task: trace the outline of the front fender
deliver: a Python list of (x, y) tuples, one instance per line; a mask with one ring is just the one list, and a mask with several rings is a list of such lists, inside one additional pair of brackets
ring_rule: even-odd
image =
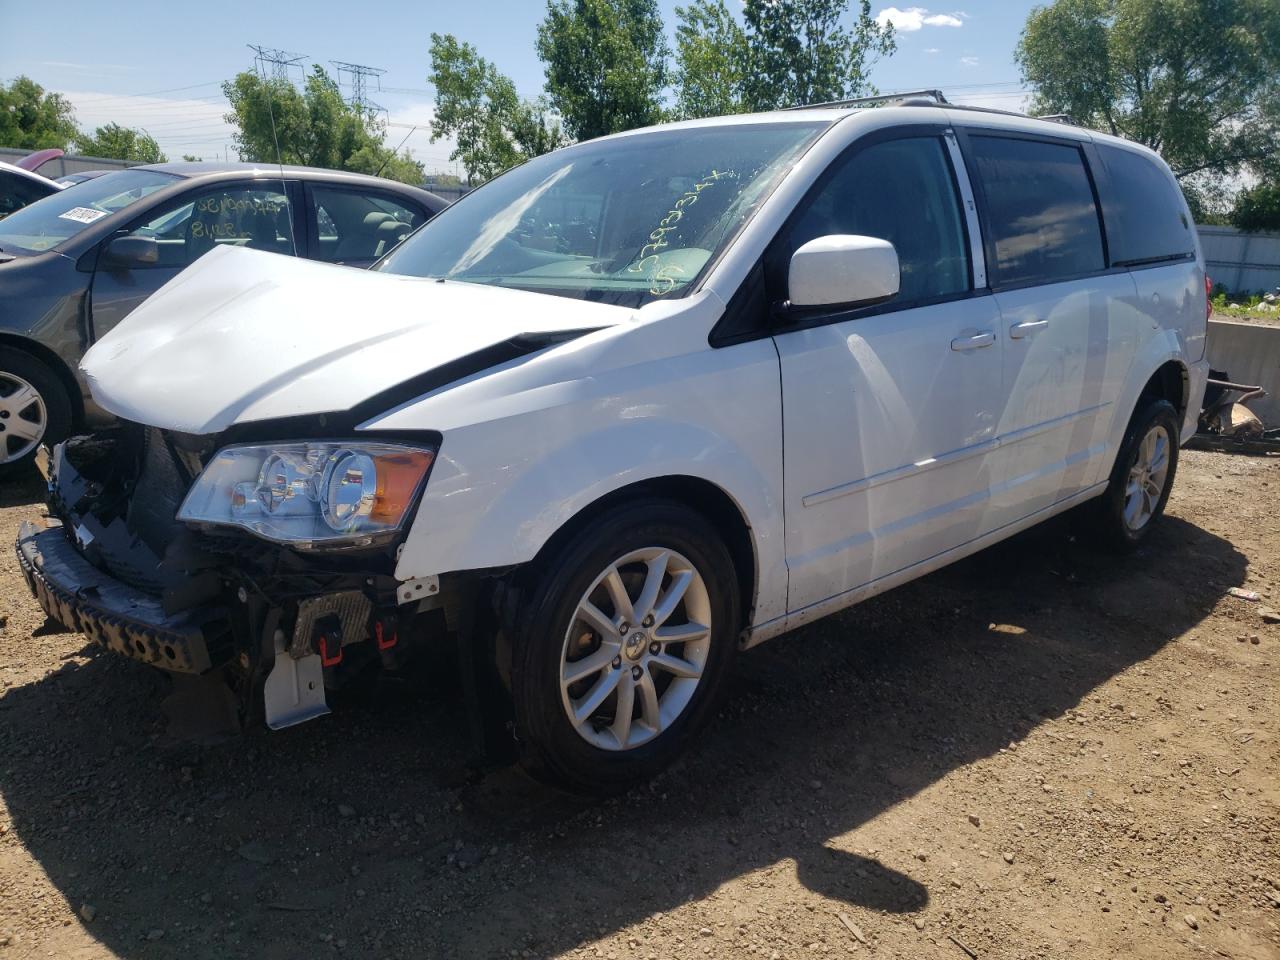
[(601, 376), (549, 386), (506, 399), (507, 416), (493, 416), (494, 408), (482, 402), (472, 408), (473, 422), (446, 427), (439, 456), (401, 553), (395, 575), (402, 580), (462, 570), (511, 566), (529, 562), (564, 524), (595, 501), (628, 486), (662, 477), (692, 477), (716, 485), (737, 505), (749, 528), (757, 561), (755, 623), (785, 613), (786, 577), (782, 537), (781, 414), (776, 354), (768, 340), (678, 357), (644, 360)]

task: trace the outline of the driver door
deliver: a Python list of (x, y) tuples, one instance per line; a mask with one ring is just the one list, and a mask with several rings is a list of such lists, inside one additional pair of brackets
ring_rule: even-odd
[(785, 300), (786, 267), (793, 252), (810, 239), (833, 234), (867, 235), (893, 242), (901, 265), (901, 291), (887, 303), (805, 319), (803, 329), (781, 328), (774, 338), (780, 355), (784, 420), (785, 536), (791, 613), (858, 589), (981, 535), (988, 528), (989, 458), (994, 449), (1002, 397), (999, 310), (987, 292), (967, 181), (958, 151), (940, 128), (935, 135), (899, 135), (854, 144), (803, 202), (770, 253), (770, 300)]
[(101, 338), (154, 292), (217, 245), (235, 245), (293, 255), (295, 251), (290, 213), (290, 186), (277, 180), (221, 184), (175, 199), (144, 214), (142, 220), (114, 235), (147, 238), (157, 244), (157, 262), (120, 266), (108, 264), (100, 252), (90, 291), (91, 328), (94, 340)]

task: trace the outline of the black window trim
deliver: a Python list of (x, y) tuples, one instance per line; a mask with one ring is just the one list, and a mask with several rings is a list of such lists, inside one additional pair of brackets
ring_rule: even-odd
[[(850, 143), (831, 161), (790, 212), (728, 303), (724, 314), (709, 334), (709, 345), (716, 348), (847, 321), (972, 299), (993, 292), (988, 288), (975, 289), (973, 268), (974, 255), (958, 172), (945, 139), (956, 131), (954, 125), (946, 123), (919, 123), (887, 127), (869, 132)], [(907, 139), (934, 139), (940, 148), (949, 171), (957, 209), (961, 217), (964, 248), (967, 260), (967, 289), (956, 293), (907, 301), (891, 299), (851, 308), (843, 307), (785, 308), (771, 296), (767, 286), (763, 292), (766, 302), (762, 307), (749, 292), (753, 284), (768, 284), (759, 275), (770, 258), (777, 256), (777, 246), (816, 195), (820, 193), (841, 168), (863, 150), (883, 143)], [(761, 317), (745, 324), (738, 318), (749, 312), (759, 312)], [(970, 163), (969, 156), (962, 156), (967, 168)]]
[[(963, 124), (956, 124), (957, 138), (966, 167), (970, 172), (970, 179), (976, 202), (986, 258), (988, 286), (991, 292), (998, 293), (1071, 282), (1124, 272), (1128, 269), (1112, 263), (1100, 196), (1098, 177), (1103, 168), (1097, 157), (1092, 142), (1025, 131)], [(1075, 149), (1079, 153), (1089, 183), (1100, 233), (1104, 266), (1100, 269), (1047, 279), (1039, 278), (1002, 284), (998, 282), (994, 238), (985, 188), (977, 171), (977, 161), (971, 140), (974, 136), (1038, 142)]]

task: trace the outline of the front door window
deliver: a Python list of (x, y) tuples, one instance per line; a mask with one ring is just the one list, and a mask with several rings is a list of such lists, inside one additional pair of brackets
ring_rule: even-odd
[(159, 247), (159, 257), (156, 267), (182, 268), (189, 265), (217, 246), (239, 246), (289, 255), (295, 254), (295, 228), (291, 220), (288, 198), (282, 189), (256, 186), (230, 186), (205, 193), (192, 200), (184, 200), (168, 207), (131, 231), (129, 235), (154, 239)]

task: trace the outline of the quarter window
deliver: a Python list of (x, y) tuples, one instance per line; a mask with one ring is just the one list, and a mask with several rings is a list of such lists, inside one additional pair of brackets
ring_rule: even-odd
[(1185, 203), (1171, 175), (1154, 159), (1131, 150), (1103, 145), (1099, 145), (1110, 180), (1110, 189), (1103, 202), (1113, 263), (1133, 265), (1192, 257), (1194, 251), (1193, 229)]
[(1101, 231), (1093, 190), (1081, 151), (1076, 146), (977, 135), (971, 139), (977, 175), (985, 194), (988, 240), (994, 248), (993, 285), (1047, 283), (1102, 270), (1105, 266)]
[(961, 208), (949, 162), (941, 139), (915, 136), (860, 148), (845, 160), (838, 162), (833, 176), (807, 200), (789, 233), (785, 249), (786, 262), (801, 245), (818, 237), (836, 234), (869, 236), (890, 241), (897, 251), (901, 273), (900, 293), (894, 302), (902, 305), (954, 295), (969, 290), (970, 265)]

